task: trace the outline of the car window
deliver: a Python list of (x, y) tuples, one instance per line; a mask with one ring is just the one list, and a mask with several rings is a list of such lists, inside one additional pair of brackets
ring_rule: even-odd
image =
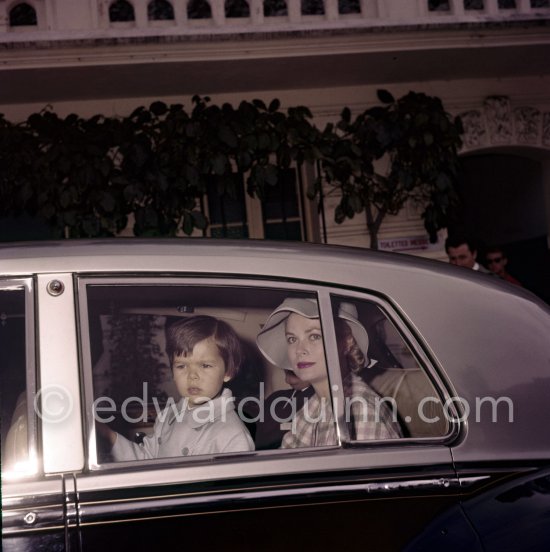
[[(82, 280), (80, 286), (82, 298), (83, 343), (86, 398), (92, 418), (88, 420), (90, 439), (91, 465), (115, 462), (230, 453), (249, 453), (255, 450), (281, 448), (284, 433), (295, 431), (295, 417), (304, 401), (292, 397), (293, 389), (281, 364), (288, 354), (283, 322), (275, 338), (277, 351), (268, 351), (267, 356), (256, 343), (256, 339), (275, 309), (286, 300), (303, 301), (318, 313), (317, 297), (312, 291), (261, 287), (199, 284), (174, 280), (135, 283), (136, 282)], [(230, 333), (236, 335), (240, 348), (239, 370), (231, 374), (231, 362), (235, 352), (228, 343)], [(332, 418), (325, 429), (335, 438), (329, 445), (338, 445)], [(222, 323), (214, 338), (209, 325), (213, 320)], [(218, 417), (225, 413), (229, 419), (217, 429)], [(327, 378), (325, 360), (318, 365)], [(328, 443), (320, 440), (310, 442), (311, 447)], [(224, 400), (221, 412), (217, 410), (220, 396)], [(289, 444), (287, 448), (307, 445)], [(273, 397), (280, 398), (273, 407)], [(227, 407), (230, 400), (234, 408)]]
[[(363, 441), (374, 438), (406, 437), (410, 438), (429, 437), (440, 437), (446, 435), (449, 429), (440, 395), (396, 326), (377, 302), (337, 295), (332, 295), (333, 316), (346, 405), (345, 414), (351, 440)], [(381, 429), (383, 423), (387, 426), (385, 430)]]
[[(342, 438), (354, 441), (383, 441), (410, 438), (446, 436), (448, 426), (442, 413), (441, 400), (425, 370), (395, 324), (376, 301), (332, 295), (335, 334), (325, 334), (316, 291), (303, 286), (233, 285), (221, 280), (210, 281), (171, 279), (89, 279), (80, 281), (84, 366), (91, 466), (129, 461), (247, 453), (272, 449), (295, 449), (339, 445)], [(338, 431), (333, 408), (338, 406), (332, 394), (340, 385), (344, 388), (347, 434)], [(355, 366), (343, 358), (343, 330), (352, 336), (359, 348)], [(341, 376), (328, 368), (327, 351), (337, 352)], [(232, 339), (238, 343), (238, 351), (230, 344)]]
[(34, 426), (33, 401), (28, 402), (27, 397), (33, 397), (34, 353), (32, 332), (33, 324), (31, 286), (30, 281), (0, 282), (0, 345), (1, 357), (0, 382), (2, 472), (2, 478), (35, 473), (36, 468), (34, 457)]

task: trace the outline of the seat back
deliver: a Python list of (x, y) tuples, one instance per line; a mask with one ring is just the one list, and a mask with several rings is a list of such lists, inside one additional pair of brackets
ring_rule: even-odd
[(16, 405), (5, 441), (2, 448), (2, 458), (3, 470), (8, 471), (15, 468), (19, 464), (25, 463), (29, 459), (28, 440), (27, 413), (27, 408), (26, 393), (22, 392), (17, 399)]
[(381, 397), (394, 399), (400, 423), (406, 437), (434, 437), (446, 435), (448, 429), (448, 422), (445, 416), (441, 401), (433, 386), (421, 368), (387, 368), (378, 370), (374, 369), (366, 371), (365, 380)]

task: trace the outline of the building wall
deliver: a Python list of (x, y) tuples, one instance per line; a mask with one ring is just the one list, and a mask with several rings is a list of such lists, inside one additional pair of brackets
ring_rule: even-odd
[[(485, 0), (483, 10), (467, 10), (463, 1), (450, 0), (448, 11), (428, 11), (428, 0), (361, 0), (361, 14), (339, 15), (336, 0), (326, 0), (324, 16), (302, 16), (298, 0), (288, 0), (288, 17), (263, 18), (262, 2), (252, 1), (250, 18), (225, 19), (222, 0), (212, 1), (213, 20), (188, 21), (184, 2), (175, 2), (174, 22), (147, 22), (146, 0), (133, 0), (136, 16), (133, 23), (111, 23), (108, 19), (109, 0), (27, 0), (36, 10), (39, 22), (36, 28), (9, 28), (8, 13), (19, 0), (0, 0), (0, 44), (6, 45), (0, 54), (0, 79), (5, 85), (0, 92), (0, 110), (10, 121), (20, 121), (49, 105), (61, 116), (69, 114), (119, 116), (157, 100), (191, 105), (192, 94), (209, 95), (214, 103), (237, 103), (244, 99), (280, 99), (283, 106), (306, 105), (312, 110), (318, 128), (336, 120), (345, 105), (355, 114), (377, 103), (376, 89), (386, 88), (397, 98), (411, 90), (440, 97), (450, 114), (463, 116), (466, 128), (463, 156), (487, 151), (515, 154), (528, 148), (542, 166), (547, 232), (550, 236), (550, 69), (548, 65), (550, 6), (528, 0), (517, 0), (515, 9), (503, 10), (496, 0)], [(380, 232), (381, 247), (445, 260), (442, 239), (435, 245), (426, 244), (426, 236), (417, 206), (409, 205), (396, 217), (387, 217)], [(318, 237), (329, 242), (366, 247), (370, 244), (363, 215), (338, 225), (333, 222), (334, 198), (326, 198), (325, 230)], [(123, 80), (133, 74), (139, 85), (129, 91)], [(166, 77), (166, 82), (155, 82), (158, 75)]]

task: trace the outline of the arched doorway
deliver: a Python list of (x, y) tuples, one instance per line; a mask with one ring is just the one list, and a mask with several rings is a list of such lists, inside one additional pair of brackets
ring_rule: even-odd
[(481, 246), (501, 245), (506, 250), (509, 260), (508, 271), (521, 281), (523, 285), (550, 303), (550, 257), (548, 238), (550, 223), (546, 198), (550, 195), (550, 182), (545, 168), (548, 164), (546, 151), (527, 148), (494, 148), (464, 155), (461, 160), (461, 171), (459, 189), (462, 205), (454, 214), (450, 232), (460, 230), (478, 239)]

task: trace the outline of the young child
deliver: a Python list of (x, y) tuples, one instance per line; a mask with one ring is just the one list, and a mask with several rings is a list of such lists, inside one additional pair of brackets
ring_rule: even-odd
[(206, 454), (248, 451), (254, 450), (254, 443), (247, 429), (235, 412), (234, 401), (231, 391), (222, 386), (237, 374), (241, 361), (241, 347), (239, 339), (234, 331), (227, 323), (209, 316), (196, 316), (178, 321), (166, 329), (166, 348), (177, 390), (182, 397), (175, 407), (172, 402), (157, 418), (152, 435), (144, 437), (142, 444), (133, 443), (104, 425), (98, 430), (112, 445), (111, 454), (114, 460), (119, 461)]

